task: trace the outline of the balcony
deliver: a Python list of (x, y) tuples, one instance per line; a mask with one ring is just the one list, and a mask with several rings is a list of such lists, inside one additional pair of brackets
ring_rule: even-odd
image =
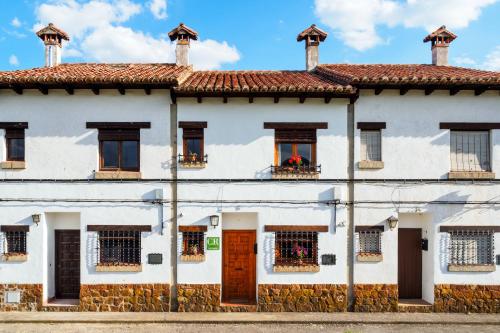
[(321, 171), (321, 165), (307, 166), (301, 165), (303, 166), (271, 166), (271, 174), (273, 179), (317, 179)]
[(187, 156), (179, 154), (178, 157), (178, 162), (181, 167), (186, 168), (205, 168), (207, 163), (208, 163), (208, 155), (200, 156), (199, 156), (195, 154), (189, 155)]

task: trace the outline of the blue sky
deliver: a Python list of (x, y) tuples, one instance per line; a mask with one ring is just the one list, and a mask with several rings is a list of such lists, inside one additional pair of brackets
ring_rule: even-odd
[(38, 0), (3, 0), (3, 9), (0, 13), (0, 71), (43, 66), (43, 46), (33, 31), (51, 21), (71, 35), (72, 41), (64, 47), (63, 62), (172, 62), (175, 46), (169, 42), (165, 34), (182, 21), (200, 33), (200, 41), (191, 47), (192, 62), (198, 69), (305, 69), (304, 45), (295, 42), (297, 34), (314, 22), (330, 34), (320, 48), (320, 63), (430, 63), (430, 46), (422, 42), (423, 37), (431, 30), (444, 24), (459, 36), (450, 49), (450, 62), (454, 65), (500, 70), (500, 1), (496, 0), (286, 0), (257, 0), (251, 1), (221, 0)]

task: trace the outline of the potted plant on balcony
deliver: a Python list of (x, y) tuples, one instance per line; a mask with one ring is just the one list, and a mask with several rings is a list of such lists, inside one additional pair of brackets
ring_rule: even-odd
[(189, 162), (192, 163), (196, 163), (198, 159), (198, 154), (194, 152), (189, 152), (188, 159)]
[(290, 171), (298, 170), (303, 164), (303, 160), (301, 155), (292, 155), (288, 160), (288, 166), (287, 170)]
[(198, 255), (198, 245), (196, 244), (192, 244), (191, 246), (190, 244), (189, 250), (189, 254), (192, 255)]
[(294, 258), (295, 258), (298, 265), (302, 265), (303, 263), (303, 259), (307, 257), (308, 253), (308, 251), (306, 247), (298, 245), (299, 244), (294, 244), (293, 248), (292, 249), (292, 254)]

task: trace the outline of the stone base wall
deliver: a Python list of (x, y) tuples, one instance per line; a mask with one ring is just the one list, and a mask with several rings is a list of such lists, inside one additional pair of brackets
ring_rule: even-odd
[[(0, 311), (40, 311), (42, 308), (43, 298), (43, 289), (42, 284), (0, 284)], [(20, 303), (6, 303), (6, 291), (20, 291)]]
[(170, 284), (99, 284), (97, 285), (81, 285), (80, 290), (80, 311), (118, 312), (168, 312), (170, 309)]
[(355, 284), (353, 289), (354, 297), (354, 312), (398, 312), (398, 284)]
[(220, 312), (221, 310), (220, 302), (221, 296), (221, 284), (177, 284), (177, 290), (178, 312)]
[(440, 284), (434, 286), (434, 310), (435, 312), (488, 313), (500, 313), (500, 285), (466, 285)]
[(347, 285), (323, 284), (264, 284), (258, 286), (258, 311), (267, 312), (343, 312), (347, 310)]

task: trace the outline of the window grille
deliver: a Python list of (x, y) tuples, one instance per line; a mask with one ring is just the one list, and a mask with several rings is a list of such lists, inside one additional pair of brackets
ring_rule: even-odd
[(99, 231), (99, 258), (98, 262), (102, 265), (135, 264), (141, 264), (141, 231), (114, 231), (110, 230), (108, 231)]
[(358, 254), (381, 254), (381, 231), (377, 230), (364, 230), (358, 232), (359, 234)]
[(9, 232), (5, 232), (5, 238), (7, 245), (7, 253), (10, 254), (26, 254), (27, 250), (26, 251), (27, 245), (27, 233), (23, 231), (7, 231)]
[(490, 171), (490, 158), (489, 135), (489, 131), (451, 131), (451, 150), (450, 154), (452, 171)]
[(494, 251), (494, 235), (493, 231), (457, 230), (459, 231), (450, 231), (450, 264), (459, 265), (488, 265), (494, 263), (493, 255)]
[(183, 241), (183, 245), (182, 254), (185, 255), (204, 255), (204, 232), (182, 232)]
[(381, 154), (381, 130), (361, 130), (360, 136), (361, 142), (361, 160), (372, 161), (382, 161)]
[(318, 232), (305, 232), (295, 231), (291, 232), (285, 231), (275, 233), (275, 265), (289, 266), (312, 265), (318, 265)]

